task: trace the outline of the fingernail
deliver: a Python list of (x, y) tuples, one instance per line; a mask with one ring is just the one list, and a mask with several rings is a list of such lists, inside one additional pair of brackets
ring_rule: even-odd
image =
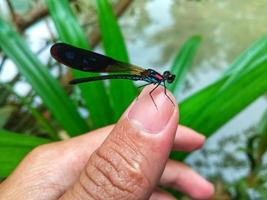
[[(166, 95), (164, 92), (164, 88), (160, 87), (155, 90), (152, 94), (153, 100), (149, 94), (153, 88), (153, 86), (151, 90), (151, 87), (146, 87), (142, 92), (137, 99), (131, 109), (128, 113), (128, 119), (135, 125), (142, 129), (146, 132), (151, 133), (157, 133), (161, 132), (168, 123), (174, 111), (175, 107), (168, 97)], [(153, 102), (154, 99), (155, 105)]]

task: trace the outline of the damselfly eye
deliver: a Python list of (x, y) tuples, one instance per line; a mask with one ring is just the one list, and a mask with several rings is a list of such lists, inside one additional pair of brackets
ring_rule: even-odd
[(175, 75), (171, 74), (170, 74), (167, 79), (168, 84), (169, 83), (172, 83), (174, 81), (175, 77)]
[(176, 76), (170, 73), (172, 72), (168, 71), (166, 71), (163, 73), (163, 77), (165, 78), (165, 81), (166, 79), (168, 83), (172, 83), (174, 81), (175, 77)]
[(170, 71), (165, 71), (163, 74), (163, 76), (167, 78), (168, 77), (170, 76), (168, 75), (171, 75)]

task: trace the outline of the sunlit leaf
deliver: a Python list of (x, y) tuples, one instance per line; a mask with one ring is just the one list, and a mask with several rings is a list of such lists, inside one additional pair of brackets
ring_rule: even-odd
[(86, 132), (88, 128), (84, 120), (80, 116), (76, 108), (65, 92), (59, 84), (50, 74), (47, 67), (43, 66), (41, 63), (29, 48), (27, 44), (22, 39), (13, 29), (9, 24), (0, 18), (0, 45), (2, 49), (5, 53), (16, 65), (18, 69), (23, 75), (31, 85), (36, 92), (42, 99), (44, 103), (55, 117), (62, 127), (64, 129), (71, 135), (74, 135)]
[[(260, 61), (253, 64), (254, 66), (244, 73), (236, 80), (221, 92), (219, 94), (218, 92), (223, 85), (228, 79), (227, 77), (223, 78), (223, 79), (216, 82), (196, 93), (181, 103), (180, 108), (181, 124), (188, 126), (194, 129), (208, 137), (250, 104), (267, 91), (267, 81), (266, 77), (267, 73), (267, 59)], [(181, 159), (185, 157), (185, 154), (173, 153), (172, 157), (176, 159)]]
[[(125, 45), (119, 26), (115, 17), (112, 11), (112, 7), (107, 0), (97, 0), (96, 3), (97, 7), (97, 11), (100, 27), (101, 33), (103, 40), (104, 48), (107, 55), (112, 57), (121, 61), (127, 62), (129, 61)], [(136, 95), (137, 91), (132, 82), (127, 80), (112, 80), (110, 86), (110, 90), (113, 106), (115, 113), (115, 119), (118, 119), (122, 113), (127, 107)]]
[(200, 36), (193, 36), (186, 41), (178, 52), (176, 56), (172, 65), (171, 72), (176, 75), (176, 77), (174, 81), (169, 87), (169, 88), (172, 92), (179, 93), (182, 88), (183, 84), (184, 81), (188, 71), (191, 66), (197, 49), (199, 45), (201, 40)]
[[(46, 0), (49, 10), (49, 12), (53, 20), (55, 25), (61, 41), (71, 44), (78, 47), (88, 49), (89, 45), (84, 33), (71, 9), (68, 1), (66, 0)], [(110, 98), (104, 86), (103, 82), (98, 81), (85, 84), (80, 84), (79, 87), (81, 91), (81, 95), (90, 113), (90, 118), (92, 125), (92, 129), (106, 125), (112, 123), (114, 120), (113, 111), (111, 107)], [(75, 77), (94, 76), (98, 75), (95, 73), (86, 73), (78, 71), (72, 70)]]

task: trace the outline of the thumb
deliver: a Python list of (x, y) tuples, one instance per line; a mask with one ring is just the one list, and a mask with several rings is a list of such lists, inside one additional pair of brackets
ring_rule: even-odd
[(150, 92), (154, 88), (148, 85), (139, 96), (126, 111), (116, 125), (104, 142), (91, 156), (79, 179), (60, 199), (112, 199), (133, 200), (148, 199), (156, 185), (163, 171), (173, 144), (178, 122), (178, 108), (170, 100), (175, 101), (174, 97), (169, 92), (167, 97), (164, 92), (164, 88), (158, 87), (152, 94), (155, 105), (151, 99)]

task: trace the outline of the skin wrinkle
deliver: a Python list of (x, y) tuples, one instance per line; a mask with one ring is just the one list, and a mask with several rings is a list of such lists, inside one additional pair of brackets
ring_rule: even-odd
[[(147, 141), (151, 143), (150, 138), (146, 137), (149, 136), (144, 134), (140, 135), (139, 132), (138, 134), (135, 128), (129, 123), (128, 119), (124, 119), (127, 121), (122, 123), (126, 124), (125, 125), (125, 130), (133, 130), (137, 133), (131, 134), (124, 133), (128, 135), (124, 136), (130, 138), (129, 141), (132, 141), (133, 145), (136, 148), (134, 149), (133, 149), (137, 156), (131, 157), (137, 163), (141, 163), (143, 164), (138, 167), (142, 168), (142, 166), (146, 166), (144, 167), (147, 168), (147, 166), (151, 166), (153, 165), (147, 157), (145, 153), (142, 153), (146, 151), (144, 145)], [(154, 145), (151, 147), (155, 149), (150, 149), (152, 153), (153, 152), (158, 152), (162, 144), (161, 144), (157, 147)], [(143, 173), (143, 174), (148, 182), (150, 186), (152, 184), (150, 179), (147, 177), (146, 173)], [(127, 144), (126, 147), (127, 149), (127, 146), (132, 146)], [(156, 143), (155, 143), (156, 145), (158, 144)], [(131, 153), (130, 155), (132, 155)]]
[(97, 190), (102, 188), (96, 187), (95, 192), (96, 190), (96, 194), (101, 194), (101, 198), (106, 199), (113, 199), (113, 195), (118, 196), (119, 193), (120, 197), (123, 193), (124, 192), (119, 191), (118, 187), (106, 176), (104, 172), (99, 169), (97, 169), (98, 173), (97, 176), (100, 177), (102, 184), (101, 185), (105, 187), (104, 191), (106, 192), (102, 193), (104, 192), (97, 192), (99, 191)]
[[(129, 159), (129, 157), (124, 155), (124, 154), (129, 155), (134, 155), (132, 154), (125, 153), (125, 151), (121, 153), (119, 150), (121, 150), (121, 148), (118, 142), (115, 139), (116, 143), (115, 141), (116, 145), (120, 148), (116, 149), (112, 147), (114, 146), (111, 146), (110, 149), (111, 149), (118, 154), (119, 154), (119, 156), (123, 158), (128, 165), (133, 168), (139, 169), (140, 167), (139, 163), (141, 163), (142, 158), (140, 158), (140, 156), (139, 157), (136, 151), (134, 151), (136, 156), (131, 157), (131, 159)], [(141, 154), (142, 156), (141, 157), (143, 157), (143, 155)], [(141, 159), (136, 159), (139, 158)]]
[[(85, 177), (89, 179), (92, 183), (98, 187), (99, 187), (103, 184), (98, 184), (96, 180), (94, 180), (90, 174), (91, 173), (87, 170), (90, 168), (85, 168), (84, 173)], [(92, 167), (93, 167), (93, 165), (89, 166)]]
[[(115, 127), (114, 131), (124, 134), (123, 138), (120, 134), (116, 134), (116, 136), (121, 136), (121, 137), (117, 137), (121, 140), (110, 138), (110, 141), (115, 142), (119, 146), (118, 150), (120, 150), (124, 149), (125, 150), (121, 152), (127, 155), (131, 155), (131, 157), (125, 156), (122, 157), (126, 158), (126, 161), (131, 161), (130, 165), (134, 167), (139, 170), (142, 169), (142, 165), (147, 166), (150, 166), (151, 164), (149, 160), (141, 150), (144, 144), (143, 143), (143, 137), (141, 137), (137, 130), (129, 123), (128, 119), (123, 119), (120, 127)], [(151, 185), (151, 181), (150, 180), (146, 175), (145, 173), (142, 173), (149, 185)], [(121, 145), (116, 141), (122, 141), (122, 145)], [(132, 150), (132, 151), (128, 153), (124, 153), (128, 150)], [(142, 143), (134, 143), (137, 141), (142, 141)], [(120, 147), (124, 144), (127, 144), (123, 146), (126, 148), (124, 148)], [(126, 137), (130, 138), (129, 140), (125, 139)], [(133, 141), (131, 142), (126, 142), (128, 141)], [(140, 164), (141, 162), (142, 164), (141, 166)], [(117, 150), (116, 151), (119, 153)], [(137, 155), (142, 155), (140, 156)]]
[(95, 200), (96, 200), (98, 199), (94, 197), (94, 195), (89, 191), (91, 190), (87, 190), (87, 189), (81, 181), (79, 178), (78, 183), (84, 191), (86, 194), (86, 196), (87, 194), (89, 198), (90, 197)]
[[(126, 144), (125, 147), (128, 147), (126, 148), (133, 151), (130, 153), (135, 153), (136, 156), (139, 151), (138, 152), (138, 147), (136, 145), (133, 141), (135, 141), (136, 140), (132, 140), (130, 137), (130, 136), (139, 134), (138, 133), (137, 130), (136, 130), (131, 126), (130, 126), (128, 121), (124, 120), (123, 121), (120, 127), (115, 127), (114, 131), (115, 131), (122, 134), (116, 134), (116, 136), (114, 140), (111, 141), (121, 141), (125, 143)], [(129, 140), (125, 138), (130, 138), (130, 139)], [(128, 141), (132, 141), (133, 142), (128, 142)]]
[[(113, 180), (126, 180), (123, 178), (121, 179), (120, 177), (125, 177), (130, 180), (125, 183), (133, 182), (133, 186), (136, 186), (140, 189), (144, 188), (142, 186), (148, 187), (151, 184), (149, 178), (145, 177), (143, 172), (141, 172), (141, 165), (142, 161), (148, 159), (144, 155), (140, 153), (138, 146), (141, 144), (135, 145), (137, 144), (130, 142), (126, 141), (136, 141), (135, 139), (136, 137), (127, 140), (123, 139), (125, 136), (128, 137), (133, 135), (136, 136), (140, 135), (134, 128), (130, 126), (128, 120), (121, 123), (122, 125), (113, 129), (118, 134), (111, 134), (106, 143), (105, 141), (103, 145), (107, 148), (101, 148), (95, 152), (92, 157), (93, 158), (95, 156), (102, 160), (92, 159), (96, 162), (93, 163), (94, 167), (112, 184), (114, 188), (117, 188), (125, 191), (125, 188), (117, 184)], [(120, 179), (114, 176), (113, 177), (107, 177), (105, 171), (101, 166), (101, 165), (106, 166), (107, 162), (110, 167), (116, 171), (116, 173)], [(125, 151), (121, 151), (123, 147), (130, 152), (126, 154)], [(122, 160), (125, 164), (121, 164), (121, 162), (117, 163), (115, 162)], [(130, 194), (135, 191), (130, 190), (126, 190)], [(137, 140), (138, 141), (143, 138), (138, 137)], [(109, 159), (110, 157), (110, 153), (113, 159)], [(131, 155), (130, 159), (126, 155)], [(114, 159), (114, 155), (118, 155), (115, 157), (118, 159)], [(117, 173), (121, 171), (127, 173)], [(89, 173), (87, 176), (91, 175)], [(104, 165), (102, 163), (104, 161)], [(118, 167), (121, 166), (122, 168)], [(128, 188), (134, 188), (130, 187)]]
[[(110, 160), (110, 157), (107, 157), (107, 161), (110, 163), (117, 173), (118, 177), (122, 179), (123, 180), (122, 176), (123, 177), (126, 177), (128, 173), (127, 172), (127, 168), (129, 169), (131, 168), (131, 164), (129, 163), (124, 159), (122, 160), (126, 162), (126, 165), (124, 162), (123, 165), (120, 161), (118, 164), (114, 163), (113, 164), (114, 160), (115, 159)], [(114, 155), (117, 154), (117, 156), (123, 158), (123, 156), (119, 153), (115, 151), (115, 150), (111, 148), (112, 151), (108, 153), (110, 154), (113, 154), (114, 157), (112, 158), (116, 158), (115, 157)], [(116, 169), (119, 167), (120, 167), (120, 169)], [(125, 167), (126, 169), (126, 170), (124, 169)]]
[[(136, 137), (137, 136), (139, 135), (137, 131), (134, 127), (132, 127), (128, 120), (129, 119), (123, 119), (125, 120), (121, 123), (123, 126), (118, 128), (122, 128), (122, 130), (118, 130), (117, 132), (116, 127), (115, 130), (116, 132), (124, 133), (125, 136), (123, 137), (118, 137), (122, 139), (120, 140), (115, 140), (117, 144), (117, 141), (122, 141), (126, 144), (124, 149), (131, 150), (133, 151), (128, 154), (130, 155), (134, 155), (132, 154), (134, 151), (135, 155), (141, 154), (141, 157), (139, 156), (133, 156), (130, 158), (136, 162), (141, 163), (144, 158), (146, 162), (146, 164), (149, 164), (149, 160), (141, 150), (140, 152), (140, 150), (143, 145), (143, 143), (141, 144), (134, 143), (137, 141), (143, 141), (141, 138), (141, 140)], [(129, 140), (125, 140), (126, 137), (130, 138)], [(136, 159), (137, 158), (141, 158), (140, 160)], [(126, 141), (132, 141), (131, 143)], [(131, 147), (131, 149), (127, 148), (130, 147)], [(113, 138), (112, 141), (114, 141)], [(120, 149), (122, 149), (121, 146)], [(119, 135), (121, 135), (120, 133)]]
[[(106, 156), (106, 162), (108, 162), (113, 168), (117, 173), (119, 173), (119, 169), (117, 169), (116, 164), (117, 163), (113, 163), (114, 161), (114, 157)], [(111, 147), (109, 148), (110, 152), (109, 150), (108, 154), (112, 154), (114, 156), (116, 154), (118, 154), (118, 156), (122, 156), (121, 157), (123, 156), (114, 149), (112, 148), (114, 147)], [(128, 164), (130, 165), (126, 160), (122, 160), (124, 161)], [(99, 150), (98, 153), (99, 154), (100, 154)]]
[[(107, 175), (101, 167), (97, 165), (92, 166), (96, 168), (96, 170), (97, 170), (110, 182), (113, 187), (123, 192), (131, 193), (132, 191), (122, 188), (122, 187), (114, 182), (111, 177)], [(114, 167), (108, 163), (110, 162), (105, 159), (106, 158), (100, 157), (102, 156), (98, 154), (97, 156), (101, 159), (105, 161), (103, 162), (107, 162), (112, 169)], [(106, 165), (101, 165), (104, 166)]]
[[(76, 185), (75, 183), (75, 187), (74, 185), (75, 188), (71, 191), (71, 196), (69, 196), (68, 195), (67, 200), (71, 199), (75, 199), (76, 200), (75, 198), (77, 198), (77, 200), (84, 200), (84, 196), (85, 197), (89, 200), (98, 200), (100, 199), (95, 196), (90, 192), (91, 193), (87, 193), (87, 190), (84, 188), (81, 187), (83, 186), (79, 184), (79, 180)], [(91, 194), (91, 196), (88, 196), (88, 194), (90, 195)]]
[(124, 188), (118, 184), (114, 184), (116, 183), (112, 180), (112, 178), (108, 176), (105, 172), (101, 170), (101, 168), (96, 169), (98, 170), (107, 181), (105, 184), (105, 185), (109, 185), (106, 183), (110, 183), (111, 185), (111, 189), (112, 193), (109, 192), (105, 190), (108, 195), (109, 196), (113, 196), (114, 198), (114, 195), (116, 199), (120, 197), (121, 199), (121, 197), (125, 197), (130, 198), (128, 197), (133, 196), (132, 191), (126, 189), (124, 189), (128, 187), (126, 187)]
[[(110, 181), (116, 187), (121, 190), (126, 191), (131, 194), (131, 193), (135, 192), (133, 190), (129, 190), (123, 187), (122, 186), (125, 185), (130, 182), (132, 182), (131, 180), (135, 180), (137, 178), (132, 179), (132, 178), (124, 184), (123, 183), (121, 187), (120, 185), (119, 185), (114, 182), (114, 178), (118, 180), (119, 180), (120, 183), (122, 179), (123, 180), (126, 178), (121, 178), (122, 176), (120, 175), (122, 175), (128, 179), (130, 178), (126, 177), (130, 175), (129, 174), (128, 172), (130, 171), (132, 172), (133, 170), (128, 170), (132, 168), (130, 164), (128, 168), (124, 166), (126, 165), (124, 164), (123, 163), (123, 168), (120, 168), (123, 170), (117, 171), (118, 173), (114, 176), (113, 175), (113, 179), (111, 178), (107, 177)], [(112, 168), (114, 168), (114, 164), (112, 164), (110, 165), (110, 161), (105, 158), (109, 156), (103, 156), (100, 152), (100, 155), (98, 151), (97, 156), (99, 157), (105, 162), (107, 162)], [(105, 175), (105, 173), (102, 169), (102, 168), (97, 165), (95, 165), (96, 168)], [(119, 155), (119, 159), (121, 159), (125, 160), (125, 159), (118, 154)], [(116, 175), (120, 178), (121, 179), (119, 179), (115, 177)], [(107, 166), (104, 164), (105, 165), (101, 164), (101, 166)], [(136, 185), (139, 186), (139, 184), (134, 184), (136, 187)], [(117, 170), (116, 168), (115, 172)], [(136, 170), (133, 171), (137, 172), (136, 171)], [(125, 174), (124, 176), (123, 173)], [(123, 172), (127, 172), (125, 173)], [(111, 172), (110, 174), (112, 174)], [(131, 188), (130, 186), (129, 188)], [(113, 155), (114, 157), (114, 154)]]
[(117, 150), (116, 148), (113, 148), (115, 147), (111, 145), (109, 148), (111, 150), (112, 150), (121, 157), (122, 157), (125, 162), (130, 166), (133, 166), (133, 162), (131, 162), (129, 158), (128, 160), (126, 155), (125, 157), (118, 149), (119, 149), (120, 149), (120, 147), (119, 143), (115, 140), (111, 142), (113, 142), (113, 144), (117, 145), (118, 148)]
[[(117, 154), (120, 157), (118, 158), (123, 158), (121, 159), (127, 163), (120, 163), (122, 162), (117, 163), (113, 163), (114, 161), (114, 159), (110, 160), (110, 156), (107, 156), (107, 161), (111, 161), (109, 162), (113, 164), (112, 165), (118, 173), (119, 178), (127, 176), (129, 176), (128, 173), (129, 175), (128, 171), (140, 171), (140, 167), (135, 167), (137, 166), (136, 162), (129, 163), (121, 153), (118, 153), (118, 151), (112, 147), (110, 149), (114, 151), (109, 151), (108, 154), (112, 154), (113, 156)], [(129, 169), (134, 169), (132, 170), (127, 170)], [(118, 160), (117, 158), (116, 160)]]
[[(108, 148), (114, 151), (110, 152), (109, 150), (108, 154), (112, 154), (113, 158), (114, 158), (116, 154), (120, 156), (118, 157), (123, 159), (122, 160), (126, 162), (126, 165), (124, 162), (123, 164), (119, 163), (114, 163), (113, 165), (114, 159), (110, 161), (111, 156), (105, 156), (108, 158), (105, 160), (112, 163), (112, 165), (118, 173), (118, 177), (123, 180), (125, 179), (120, 177), (124, 177), (129, 178), (126, 176), (133, 176), (128, 174), (130, 173), (128, 172), (133, 172), (140, 171), (140, 169), (139, 167), (135, 167), (137, 166), (136, 163), (131, 163), (127, 162), (127, 161), (123, 155), (119, 153), (118, 152), (117, 150), (111, 147), (112, 148)], [(143, 174), (144, 179), (145, 178), (145, 182), (149, 182), (147, 183), (150, 184), (149, 180), (145, 177), (144, 177), (144, 173), (140, 173), (138, 174)], [(122, 166), (119, 169), (118, 168), (117, 170), (118, 166)], [(133, 170), (128, 170), (130, 169), (135, 169)], [(118, 160), (117, 158), (116, 160)], [(136, 172), (135, 174), (137, 174)], [(127, 167), (128, 166), (130, 167)], [(128, 181), (127, 182), (128, 184)]]
[[(102, 184), (98, 184), (97, 181), (92, 178), (88, 172), (86, 168), (84, 171), (84, 178), (88, 179), (84, 184), (84, 182), (83, 182), (81, 178), (79, 180), (79, 184), (83, 187), (86, 192), (90, 193), (93, 198), (95, 199), (99, 199), (98, 194), (99, 194), (103, 195), (103, 191), (99, 192), (99, 189), (105, 191), (105, 194), (109, 194), (104, 190), (106, 189), (101, 187)], [(88, 190), (86, 186), (85, 185), (86, 182), (87, 184), (88, 183), (87, 181), (90, 181), (95, 187), (97, 189), (93, 189), (91, 188), (89, 189)], [(89, 192), (90, 190), (91, 189), (93, 191), (91, 192)]]

